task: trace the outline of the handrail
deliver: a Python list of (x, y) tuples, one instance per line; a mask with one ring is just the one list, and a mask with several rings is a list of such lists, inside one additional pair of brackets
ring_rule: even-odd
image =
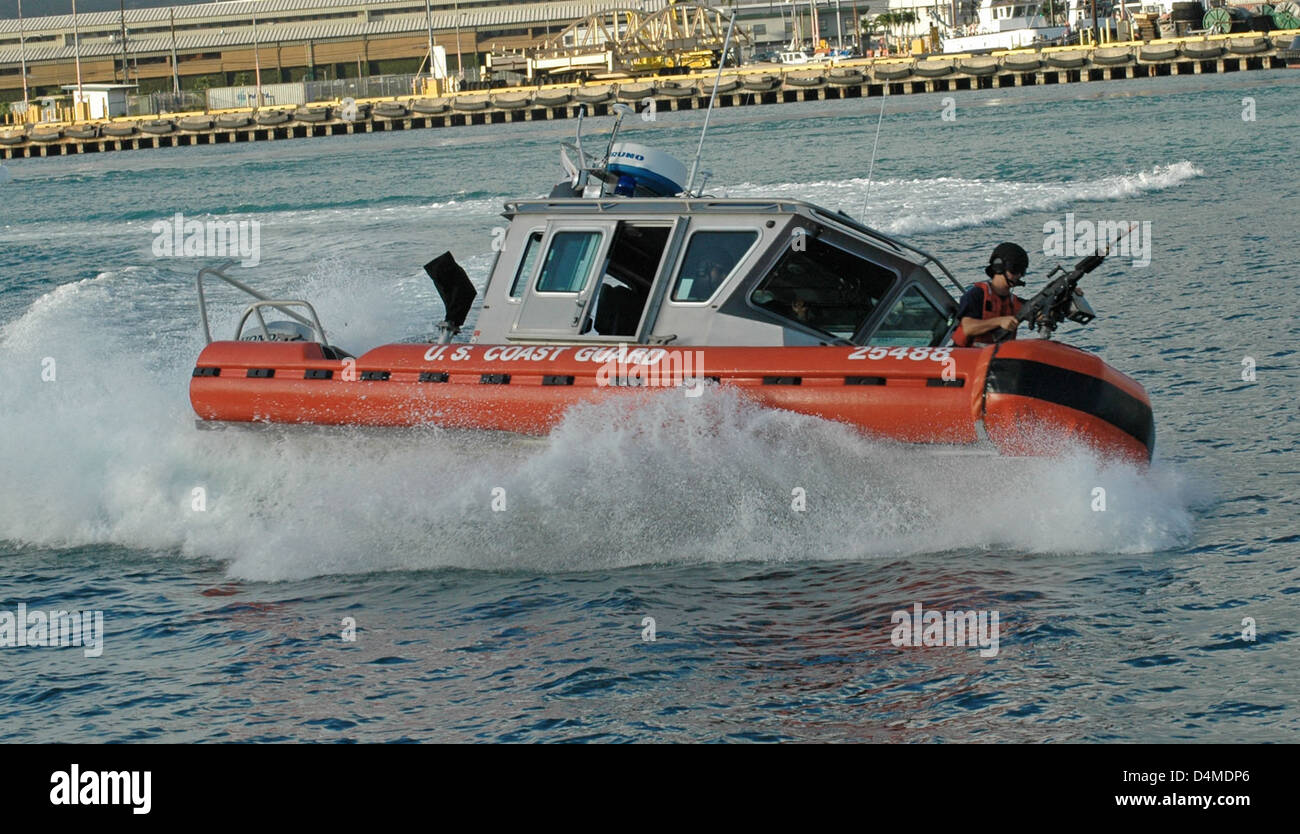
[[(269, 331), (265, 320), (262, 314), (262, 307), (273, 307), (297, 319), (307, 326), (312, 328), (317, 341), (322, 344), (327, 344), (323, 328), (313, 307), (309, 302), (299, 299), (285, 299), (283, 300), (267, 300), (255, 302), (246, 308), (237, 327), (234, 340), (238, 342), (242, 338), (244, 326), (251, 315), (256, 313), (264, 339), (269, 342), (274, 340)], [(311, 317), (309, 321), (293, 313), (287, 309), (289, 305), (306, 307)]]
[[(219, 278), (228, 284), (263, 302), (269, 302), (268, 306), (273, 306), (305, 326), (312, 327), (316, 330), (322, 344), (326, 344), (325, 335), (313, 308), (305, 302), (289, 301), (275, 301), (234, 278), (226, 275), (224, 271), (235, 265), (237, 261), (227, 261), (216, 267), (205, 267), (199, 270), (196, 279), (200, 317), (206, 343), (211, 345), (212, 339), (207, 311), (203, 280), (205, 275)], [(305, 303), (312, 314), (312, 320), (302, 316), (281, 305)], [(245, 312), (240, 328), (252, 310), (251, 306)], [(263, 322), (263, 330), (265, 334), (265, 327)]]
[(939, 268), (948, 279), (957, 289), (959, 295), (965, 292), (965, 288), (936, 256), (911, 244), (868, 226), (856, 220), (842, 212), (829, 212), (813, 206), (814, 212), (822, 217), (848, 226), (877, 240), (889, 243), (896, 248), (906, 249), (919, 256), (923, 259), (918, 265), (924, 268), (927, 263), (932, 263)]

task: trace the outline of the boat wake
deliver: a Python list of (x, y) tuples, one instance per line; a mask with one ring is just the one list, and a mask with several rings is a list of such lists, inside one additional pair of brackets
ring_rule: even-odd
[[(866, 219), (867, 224), (898, 236), (921, 234), (989, 224), (1028, 212), (1058, 210), (1080, 202), (1103, 202), (1174, 188), (1205, 173), (1187, 160), (1143, 171), (1107, 176), (1092, 180), (1064, 182), (1016, 182), (997, 180), (954, 178), (876, 180), (872, 185)], [(779, 195), (842, 208), (857, 217), (867, 193), (867, 181), (864, 177), (845, 180), (773, 184), (743, 184), (726, 190), (726, 196), (740, 198)]]
[[(848, 427), (795, 413), (764, 411), (723, 387), (692, 400), (673, 389), (574, 409), (548, 439), (442, 430), (329, 430), (300, 427), (197, 431), (187, 394), (191, 363), (200, 346), (190, 287), (150, 268), (131, 268), (55, 288), (0, 329), (0, 389), (6, 421), (0, 452), (0, 539), (50, 548), (111, 544), (160, 555), (222, 560), (234, 577), (273, 580), (320, 574), (446, 568), (585, 570), (661, 562), (855, 560), (933, 552), (1150, 552), (1175, 547), (1191, 533), (1192, 486), (1178, 471), (1102, 464), (1080, 450), (1053, 460), (935, 455), (925, 449), (868, 439)], [(329, 260), (304, 278), (284, 279), (276, 294), (313, 299), (334, 341), (356, 352), (429, 326), (438, 304), (425, 278), (384, 281), (347, 262)], [(213, 303), (213, 331), (220, 337), (232, 330), (238, 305)], [(467, 264), (472, 274), (486, 274), (487, 256)], [(1105, 510), (1097, 509), (1096, 489), (1105, 490)]]
[[(640, 564), (739, 561), (859, 560), (935, 552), (1136, 553), (1173, 548), (1190, 536), (1194, 495), (1188, 478), (1158, 464), (1147, 471), (1100, 463), (1080, 451), (1053, 460), (951, 457), (863, 437), (844, 426), (797, 414), (761, 410), (724, 388), (694, 399), (666, 390), (572, 410), (552, 436), (542, 439), (435, 429), (387, 430), (289, 428), (197, 430), (187, 395), (190, 364), (200, 345), (195, 327), (159, 331), (157, 322), (193, 322), (188, 288), (161, 289), (146, 269), (107, 274), (52, 290), (0, 331), (0, 390), (7, 423), (0, 444), (0, 539), (48, 547), (112, 544), (156, 555), (221, 560), (234, 578), (277, 581), (323, 574), (455, 567), (538, 572), (607, 569)], [(339, 276), (337, 263), (282, 290), (313, 296), (339, 342), (353, 348), (431, 320), (424, 303), (390, 305), (368, 295), (395, 287)], [(213, 324), (218, 335), (229, 330), (234, 310)], [(1096, 489), (1105, 489), (1105, 510), (1097, 510)]]

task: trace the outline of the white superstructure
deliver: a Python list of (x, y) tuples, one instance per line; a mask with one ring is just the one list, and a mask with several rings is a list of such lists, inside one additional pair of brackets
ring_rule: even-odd
[(976, 23), (952, 30), (944, 40), (943, 52), (954, 53), (1022, 48), (1064, 37), (1068, 27), (1061, 25), (1050, 25), (1039, 4), (1020, 0), (981, 0)]

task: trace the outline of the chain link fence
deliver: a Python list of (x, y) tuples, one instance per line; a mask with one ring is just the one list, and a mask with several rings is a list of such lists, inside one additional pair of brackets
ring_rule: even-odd
[[(251, 109), (258, 105), (258, 88), (252, 84), (234, 87), (211, 88), (206, 92), (208, 109), (213, 110), (236, 109)], [(304, 83), (263, 84), (261, 88), (261, 107), (292, 106), (302, 105), (309, 100), (304, 93)]]
[(408, 96), (412, 95), (413, 85), (418, 76), (413, 74), (372, 76), (363, 78), (345, 78), (328, 80), (304, 81), (307, 101), (325, 101), (348, 98), (375, 98)]
[[(315, 101), (412, 96), (418, 81), (428, 75), (400, 74), (261, 85), (262, 107), (296, 106)], [(162, 92), (127, 96), (127, 114), (133, 116), (145, 116), (179, 112), (253, 108), (257, 102), (258, 88), (252, 84), (233, 87), (211, 88), (205, 91)], [(463, 85), (463, 89), (487, 89), (490, 82), (469, 82)]]
[(190, 91), (183, 91), (179, 93), (156, 93), (127, 96), (127, 114), (133, 116), (158, 115), (168, 113), (198, 111), (204, 111), (207, 106), (206, 96), (202, 92)]

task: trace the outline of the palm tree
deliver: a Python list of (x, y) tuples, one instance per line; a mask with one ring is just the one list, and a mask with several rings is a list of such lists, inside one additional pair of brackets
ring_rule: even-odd
[(862, 13), (857, 22), (858, 26), (858, 33), (860, 38), (864, 37), (868, 37), (874, 32), (873, 17), (870, 13), (870, 4), (861, 4)]
[(888, 11), (877, 15), (872, 18), (869, 25), (873, 31), (876, 27), (882, 27), (887, 41), (891, 30), (897, 22), (897, 14)]
[(909, 9), (895, 13), (895, 22), (901, 28), (914, 25), (918, 22), (918, 16), (914, 11)]
[(885, 12), (875, 16), (868, 25), (873, 27), (880, 26), (885, 30), (887, 40), (891, 31), (896, 27), (900, 28), (914, 24), (919, 20), (916, 14), (912, 9), (895, 12)]
[(898, 20), (900, 28), (914, 26), (918, 23), (919, 18), (915, 11), (909, 9), (898, 13)]

